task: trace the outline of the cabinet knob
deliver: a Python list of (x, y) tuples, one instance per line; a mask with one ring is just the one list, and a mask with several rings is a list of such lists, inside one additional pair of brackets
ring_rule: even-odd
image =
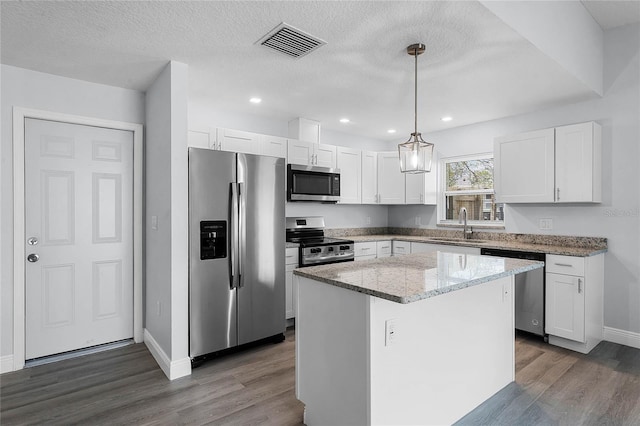
[(578, 278), (578, 293), (582, 293), (582, 289), (581, 285), (582, 283), (582, 279), (580, 278)]
[(556, 190), (556, 201), (559, 201), (560, 199), (560, 195), (559, 197), (560, 191), (560, 190), (558, 187)]

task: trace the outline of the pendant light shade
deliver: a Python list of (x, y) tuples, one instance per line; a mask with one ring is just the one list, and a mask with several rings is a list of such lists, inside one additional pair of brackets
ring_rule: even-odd
[(417, 56), (425, 52), (425, 46), (420, 43), (414, 44), (407, 47), (407, 53), (415, 57), (414, 114), (414, 131), (407, 142), (398, 145), (401, 173), (421, 173), (430, 172), (432, 163), (434, 144), (424, 141), (417, 129)]

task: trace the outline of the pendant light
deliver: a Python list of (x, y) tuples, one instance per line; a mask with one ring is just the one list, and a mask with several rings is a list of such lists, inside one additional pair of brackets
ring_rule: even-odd
[(425, 45), (420, 43), (407, 46), (407, 53), (415, 57), (415, 79), (414, 96), (415, 102), (414, 107), (415, 119), (415, 123), (414, 131), (407, 142), (398, 145), (401, 173), (421, 173), (430, 172), (433, 154), (434, 144), (423, 140), (421, 134), (417, 130), (417, 56), (425, 52)]

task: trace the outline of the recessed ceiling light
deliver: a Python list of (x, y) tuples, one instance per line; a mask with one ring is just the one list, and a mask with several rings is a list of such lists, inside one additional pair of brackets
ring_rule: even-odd
[(252, 103), (257, 104), (261, 103), (262, 99), (257, 97), (254, 97), (249, 100)]
[(388, 132), (387, 133), (391, 134), (396, 133), (396, 130), (394, 129), (390, 129), (386, 131)]
[(348, 123), (351, 121), (347, 118), (341, 118), (339, 121), (342, 123)]
[(441, 121), (446, 122), (448, 122), (452, 120), (452, 117), (450, 116), (446, 116), (441, 118)]

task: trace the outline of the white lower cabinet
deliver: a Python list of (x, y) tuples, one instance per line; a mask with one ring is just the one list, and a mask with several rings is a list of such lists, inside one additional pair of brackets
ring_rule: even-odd
[(455, 245), (439, 244), (425, 243), (411, 242), (411, 253), (421, 253), (437, 251), (449, 252), (467, 254), (471, 254), (480, 255), (480, 248), (475, 247), (459, 246)]
[(378, 258), (389, 257), (391, 256), (392, 252), (392, 241), (388, 240), (390, 241), (380, 241), (376, 242), (376, 254)]
[(392, 252), (393, 256), (403, 255), (412, 253), (411, 252), (411, 243), (407, 241), (402, 241), (394, 240), (392, 244)]
[(582, 257), (551, 255), (546, 256), (545, 331), (549, 336), (549, 343), (584, 353), (590, 352), (603, 338), (603, 300), (604, 254), (594, 256)]
[(299, 252), (298, 248), (286, 248), (285, 251), (285, 319), (290, 319), (295, 318), (296, 310), (295, 304), (297, 296), (297, 289), (294, 283), (293, 276), (293, 270), (298, 267), (298, 256)]
[(375, 241), (371, 241), (369, 242), (356, 242), (354, 245), (354, 252), (355, 260), (357, 261), (361, 260), (374, 259), (377, 257), (376, 250), (377, 252), (377, 245)]

